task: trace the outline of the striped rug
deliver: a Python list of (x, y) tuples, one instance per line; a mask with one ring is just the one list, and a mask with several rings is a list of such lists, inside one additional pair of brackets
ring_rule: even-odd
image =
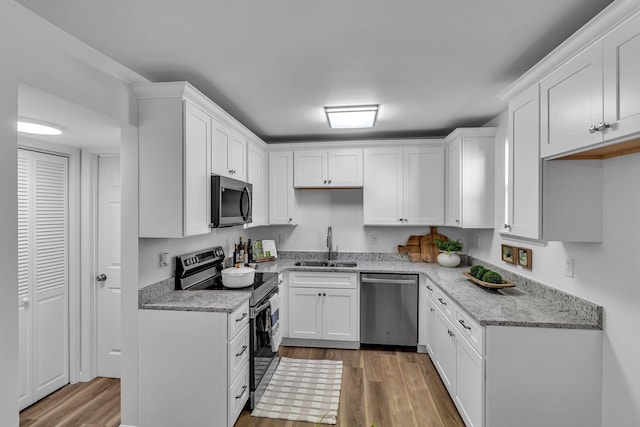
[(262, 417), (328, 424), (336, 424), (340, 395), (343, 361), (293, 359), (282, 357), (280, 362), (265, 392), (256, 406), (251, 415), (255, 417)]

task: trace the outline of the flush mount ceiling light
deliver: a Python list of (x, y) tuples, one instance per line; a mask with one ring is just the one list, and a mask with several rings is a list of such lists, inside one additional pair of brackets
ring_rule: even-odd
[(377, 105), (366, 105), (362, 106), (325, 107), (325, 110), (330, 128), (369, 128), (374, 126), (376, 119), (379, 106)]
[(62, 129), (47, 123), (42, 122), (38, 122), (31, 120), (19, 120), (17, 123), (17, 131), (22, 133), (26, 133), (40, 135), (59, 135), (63, 133)]

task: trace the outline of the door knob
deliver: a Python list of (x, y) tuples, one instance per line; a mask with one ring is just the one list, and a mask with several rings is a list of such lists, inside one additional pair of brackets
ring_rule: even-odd
[(107, 278), (106, 274), (101, 274), (96, 277), (96, 281), (101, 282), (103, 282), (107, 280)]

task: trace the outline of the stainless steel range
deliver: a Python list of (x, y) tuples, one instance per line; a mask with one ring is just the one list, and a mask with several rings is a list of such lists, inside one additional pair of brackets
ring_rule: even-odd
[(222, 290), (230, 292), (251, 292), (250, 301), (250, 363), (251, 393), (248, 405), (253, 409), (263, 393), (279, 361), (277, 347), (277, 341), (274, 336), (274, 332), (277, 328), (279, 319), (279, 309), (271, 305), (277, 298), (279, 288), (278, 277), (277, 273), (255, 273), (254, 283), (248, 287), (237, 289), (227, 288), (223, 286), (221, 273), (224, 268), (225, 253), (222, 247), (215, 247), (182, 255), (176, 257), (176, 272), (175, 276), (176, 290)]

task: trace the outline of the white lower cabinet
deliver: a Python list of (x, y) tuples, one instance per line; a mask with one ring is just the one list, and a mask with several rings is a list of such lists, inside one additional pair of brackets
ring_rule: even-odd
[(250, 395), (249, 372), (249, 306), (247, 302), (232, 313), (155, 310), (139, 310), (140, 337), (139, 342), (139, 427), (229, 427), (233, 426)]
[[(354, 342), (359, 342), (359, 306), (357, 273), (319, 272), (299, 272), (293, 271), (289, 273), (288, 288), (288, 313), (289, 339), (296, 339)], [(299, 345), (305, 344), (295, 341)]]
[(601, 418), (602, 364), (602, 331), (594, 330), (502, 326), (481, 326), (427, 278), (421, 284), (419, 309), (421, 314), (419, 349), (428, 351), (437, 370), (467, 427), (530, 427), (546, 425), (599, 427)]

